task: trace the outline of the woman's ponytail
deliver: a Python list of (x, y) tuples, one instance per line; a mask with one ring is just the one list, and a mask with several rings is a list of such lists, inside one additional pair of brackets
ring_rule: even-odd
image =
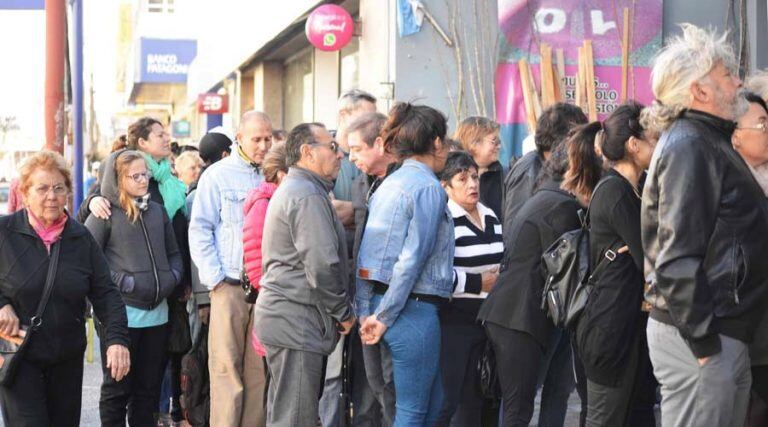
[(601, 122), (596, 121), (575, 128), (566, 141), (568, 160), (568, 166), (561, 188), (574, 194), (585, 200), (589, 199), (602, 174), (602, 159), (595, 150), (595, 140), (603, 136), (603, 127)]

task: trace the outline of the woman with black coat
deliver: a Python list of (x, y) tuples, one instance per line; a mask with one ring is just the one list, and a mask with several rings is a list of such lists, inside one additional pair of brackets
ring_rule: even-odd
[[(577, 348), (587, 379), (587, 426), (616, 426), (633, 425), (654, 426), (653, 402), (655, 395), (655, 386), (645, 336), (647, 315), (641, 311), (644, 279), (643, 272), (643, 254), (640, 225), (641, 193), (640, 182), (653, 154), (656, 139), (650, 137), (640, 124), (641, 105), (634, 103), (619, 106), (603, 123), (595, 122), (581, 126), (570, 139), (569, 166), (564, 186), (582, 198), (591, 200), (589, 211), (590, 237), (590, 271), (594, 271), (600, 261), (607, 265), (594, 279), (594, 289), (578, 322), (575, 335)], [(596, 186), (593, 178), (579, 172), (599, 167), (604, 163), (595, 151), (595, 147), (599, 148), (609, 167)]]
[(484, 324), (496, 356), (497, 366), (502, 395), (502, 423), (505, 427), (528, 426), (533, 413), (538, 378), (542, 373), (545, 379), (542, 397), (539, 425), (562, 424), (568, 397), (573, 389), (573, 379), (567, 335), (560, 336), (555, 345), (563, 348), (556, 352), (561, 357), (545, 366), (545, 355), (552, 345), (554, 326), (542, 307), (542, 293), (545, 280), (541, 264), (542, 253), (565, 232), (579, 228), (579, 202), (569, 193), (560, 189), (563, 174), (568, 167), (565, 146), (561, 145), (552, 154), (545, 164), (535, 193), (523, 206), (517, 214), (510, 230), (505, 229), (505, 248), (498, 282), (481, 307), (478, 317)]
[(130, 426), (149, 425), (153, 423), (153, 414), (157, 412), (161, 382), (167, 359), (169, 308), (166, 300), (180, 282), (183, 269), (181, 257), (169, 219), (162, 206), (150, 201), (147, 192), (149, 176), (145, 159), (137, 151), (125, 150), (112, 155), (107, 159), (100, 192), (112, 202), (112, 214), (108, 220), (97, 219), (93, 214), (86, 221), (86, 226), (103, 249), (111, 269), (113, 278), (125, 300), (131, 341), (130, 344), (134, 368), (126, 380), (119, 382), (106, 379), (101, 388), (100, 410), (102, 426), (124, 425), (127, 408)]
[(84, 316), (87, 298), (105, 326), (102, 338), (105, 348), (106, 377), (120, 381), (130, 370), (129, 340), (124, 303), (110, 276), (110, 271), (101, 249), (85, 227), (67, 216), (65, 209), (71, 188), (71, 175), (64, 159), (57, 153), (42, 151), (25, 160), (20, 169), (20, 188), (23, 194), (24, 208), (11, 215), (0, 217), (0, 332), (7, 336), (19, 336), (22, 330), (28, 330), (42, 296), (50, 263), (56, 261), (56, 272), (50, 297), (41, 317), (39, 327), (31, 335), (19, 363), (15, 378), (10, 384), (0, 387), (0, 401), (5, 426), (55, 426), (74, 427), (79, 425), (82, 393), (83, 359), (86, 343)]

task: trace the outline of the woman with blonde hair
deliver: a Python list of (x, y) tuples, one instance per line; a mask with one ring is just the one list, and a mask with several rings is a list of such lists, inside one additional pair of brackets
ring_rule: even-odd
[(103, 220), (91, 214), (85, 224), (105, 253), (112, 272), (112, 276), (126, 304), (133, 369), (126, 380), (118, 382), (105, 377), (101, 390), (100, 411), (102, 426), (124, 425), (127, 411), (129, 424), (145, 426), (154, 424), (153, 414), (157, 412), (161, 383), (167, 359), (168, 335), (168, 304), (166, 300), (180, 283), (183, 270), (182, 260), (171, 223), (163, 206), (150, 200), (148, 192), (149, 176), (144, 156), (136, 151), (127, 150), (115, 153), (107, 160), (101, 186), (101, 195), (110, 201), (112, 214), (109, 219)]
[(498, 123), (485, 117), (473, 116), (465, 119), (461, 122), (452, 138), (459, 142), (464, 150), (470, 154), (478, 166), (479, 180), (479, 201), (492, 210), (498, 218), (502, 218), (503, 209), (502, 204), (503, 185), (505, 173), (506, 172), (499, 161), (499, 156), (501, 143)]

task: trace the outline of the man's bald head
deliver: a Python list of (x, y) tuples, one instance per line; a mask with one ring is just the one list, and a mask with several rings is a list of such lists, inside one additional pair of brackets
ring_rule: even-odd
[(239, 131), (243, 130), (244, 126), (251, 122), (256, 122), (266, 124), (271, 128), (272, 124), (271, 120), (267, 114), (263, 112), (255, 110), (249, 110), (242, 115), (240, 120), (239, 127)]

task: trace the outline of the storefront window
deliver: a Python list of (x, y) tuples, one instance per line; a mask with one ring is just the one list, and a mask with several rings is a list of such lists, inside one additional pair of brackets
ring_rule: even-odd
[(342, 49), (340, 53), (340, 80), (339, 88), (342, 93), (350, 89), (359, 88), (359, 40), (357, 37), (353, 37), (349, 44)]
[(284, 116), (284, 128), (289, 129), (303, 122), (311, 122), (313, 119), (313, 95), (314, 91), (313, 78), (313, 69), (312, 50), (308, 49), (289, 59), (285, 64), (285, 72), (283, 82)]

